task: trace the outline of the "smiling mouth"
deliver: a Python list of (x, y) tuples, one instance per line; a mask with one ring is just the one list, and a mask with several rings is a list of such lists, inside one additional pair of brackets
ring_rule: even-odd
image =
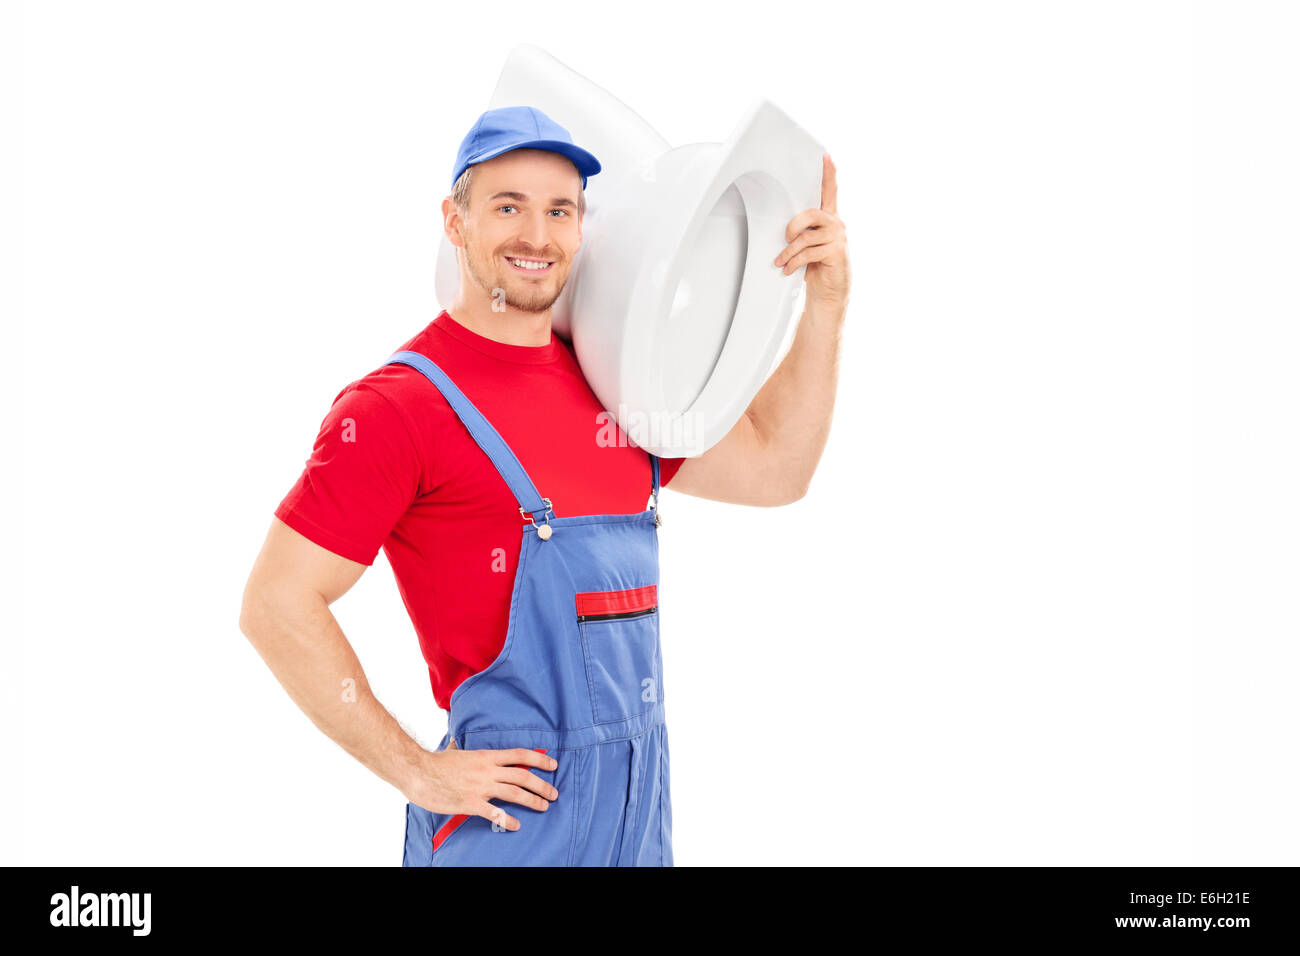
[(553, 260), (546, 260), (529, 257), (520, 257), (504, 256), (505, 260), (509, 263), (514, 271), (530, 275), (543, 275), (548, 274), (555, 264)]

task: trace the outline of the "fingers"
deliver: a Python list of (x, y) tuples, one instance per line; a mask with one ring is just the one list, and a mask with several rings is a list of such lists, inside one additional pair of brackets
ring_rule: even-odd
[(513, 784), (502, 782), (493, 789), (489, 796), (525, 806), (538, 811), (545, 811), (551, 805), (550, 801)]
[(798, 265), (793, 266), (789, 265), (797, 255), (810, 247), (830, 244), (835, 237), (830, 230), (811, 230), (801, 234), (783, 250), (774, 260), (774, 264), (780, 266), (784, 265), (785, 274), (791, 274)]
[(484, 800), (474, 814), (484, 817), (496, 825), (507, 830), (516, 831), (520, 829), (520, 824), (518, 820), (511, 816), (502, 808)]
[[(478, 778), (478, 784), (469, 782), (469, 793), (477, 793), (479, 798), (472, 802), (474, 808), (461, 811), (484, 817), (501, 829), (520, 830), (520, 821), (489, 800), (502, 799), (544, 812), (558, 795), (556, 788), (527, 768), (534, 767), (544, 771), (554, 771), (558, 766), (556, 759), (538, 751), (525, 748), (508, 748), (499, 750), (465, 751), (466, 756), (481, 762), (473, 776)], [(453, 737), (449, 742), (447, 749), (458, 749)]]
[(823, 163), (821, 205), (821, 210), (834, 214), (836, 213), (837, 191), (836, 169), (829, 155), (823, 154)]
[(788, 275), (807, 263), (822, 261), (832, 253), (832, 247), (828, 244), (818, 244), (805, 249), (787, 261), (782, 272)]
[(837, 184), (835, 167), (828, 153), (822, 155), (823, 163), (821, 205), (819, 209), (807, 209), (794, 216), (787, 225), (785, 235), (787, 246), (774, 260), (774, 265), (784, 266), (783, 272), (788, 275), (807, 262), (820, 260), (824, 255), (803, 255), (810, 247), (831, 243), (836, 237), (838, 225), (842, 226), (837, 216)]
[(542, 753), (524, 748), (513, 748), (503, 750), (493, 751), (498, 763), (504, 765), (523, 765), (537, 767), (544, 770), (554, 770), (558, 765), (555, 759)]
[(829, 224), (833, 221), (825, 211), (818, 209), (808, 209), (799, 213), (791, 219), (787, 225), (785, 236), (786, 242), (791, 242), (804, 230)]
[(548, 800), (555, 800), (558, 796), (558, 790), (552, 785), (535, 774), (523, 769), (515, 769), (511, 768), (502, 772), (499, 779), (503, 782), (508, 782), (533, 791)]

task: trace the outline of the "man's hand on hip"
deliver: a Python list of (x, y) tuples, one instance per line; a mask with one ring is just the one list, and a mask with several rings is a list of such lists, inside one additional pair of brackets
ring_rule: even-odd
[(558, 762), (545, 754), (524, 748), (493, 750), (459, 750), (453, 738), (445, 750), (426, 753), (416, 765), (408, 783), (401, 789), (409, 801), (432, 812), (447, 814), (465, 814), (481, 816), (509, 830), (518, 830), (521, 823), (502, 808), (489, 802), (494, 797), (544, 812), (558, 796), (556, 788), (525, 767), (535, 767), (545, 771), (555, 770)]

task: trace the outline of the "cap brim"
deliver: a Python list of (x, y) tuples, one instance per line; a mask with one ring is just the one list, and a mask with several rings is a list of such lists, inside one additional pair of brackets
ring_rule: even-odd
[(517, 149), (534, 148), (560, 153), (573, 162), (584, 179), (600, 172), (602, 167), (594, 155), (568, 142), (549, 140), (535, 140), (527, 142), (515, 144), (477, 156), (468, 165), (473, 165)]

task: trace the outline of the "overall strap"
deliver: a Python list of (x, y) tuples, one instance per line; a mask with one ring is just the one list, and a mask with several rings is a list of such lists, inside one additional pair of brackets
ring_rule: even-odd
[(663, 523), (658, 511), (658, 496), (660, 492), (660, 466), (659, 457), (651, 452), (650, 456), (652, 465), (652, 494), (650, 500), (654, 513), (655, 526), (658, 527)]
[[(550, 512), (548, 504), (539, 494), (533, 483), (511, 449), (495, 429), (443, 371), (423, 354), (412, 351), (398, 351), (383, 364), (403, 364), (415, 368), (433, 383), (446, 399), (482, 450), (486, 453), (516, 498), (522, 510), (540, 518)], [(657, 466), (655, 481), (657, 487)]]

